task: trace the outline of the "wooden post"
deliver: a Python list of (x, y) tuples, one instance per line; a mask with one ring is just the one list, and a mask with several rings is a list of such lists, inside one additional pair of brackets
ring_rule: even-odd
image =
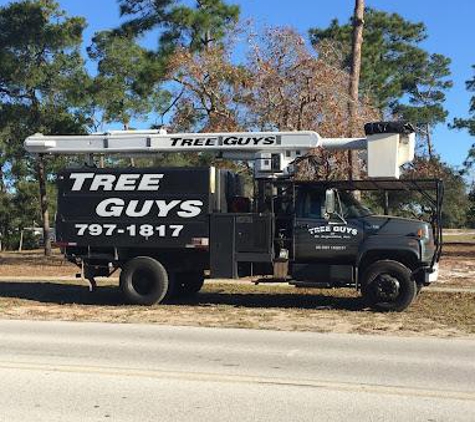
[(20, 252), (22, 251), (24, 235), (24, 229), (21, 229), (20, 236), (19, 246), (18, 251)]
[(40, 203), (42, 219), (42, 223), (44, 242), (44, 254), (47, 256), (51, 256), (52, 252), (52, 247), (50, 233), (49, 215), (48, 204), (46, 180), (46, 173), (44, 159), (43, 154), (40, 154), (37, 159), (37, 175), (39, 184), (40, 198)]

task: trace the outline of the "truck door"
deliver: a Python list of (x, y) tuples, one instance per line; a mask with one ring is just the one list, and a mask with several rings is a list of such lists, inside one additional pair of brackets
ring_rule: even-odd
[(296, 262), (307, 263), (330, 263), (349, 264), (355, 261), (358, 251), (358, 247), (363, 238), (364, 224), (361, 218), (346, 218), (335, 217), (331, 219), (325, 218), (325, 190), (305, 188), (297, 191), (296, 206), (296, 216), (294, 226), (294, 258)]

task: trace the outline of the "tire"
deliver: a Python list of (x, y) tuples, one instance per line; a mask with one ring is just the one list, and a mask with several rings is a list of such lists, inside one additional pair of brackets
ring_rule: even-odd
[(399, 262), (391, 260), (380, 260), (372, 264), (364, 271), (362, 281), (362, 293), (365, 300), (370, 307), (377, 311), (384, 312), (400, 312), (408, 308), (415, 298), (417, 294), (417, 286), (415, 281), (409, 268)]
[(177, 298), (177, 297), (194, 295), (200, 291), (204, 284), (204, 276), (203, 272), (185, 272), (183, 273), (176, 273), (174, 287), (172, 297)]
[(121, 273), (120, 280), (120, 287), (127, 301), (133, 304), (150, 306), (162, 302), (170, 288), (169, 278), (166, 270), (160, 262), (150, 257), (136, 257), (127, 262)]

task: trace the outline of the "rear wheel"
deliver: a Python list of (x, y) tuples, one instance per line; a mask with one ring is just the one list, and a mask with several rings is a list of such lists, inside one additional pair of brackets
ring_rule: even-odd
[(164, 299), (170, 287), (168, 275), (166, 270), (160, 262), (150, 257), (136, 257), (127, 262), (121, 273), (120, 280), (120, 287), (127, 301), (134, 304), (143, 305), (151, 305), (159, 303)]
[(391, 311), (400, 312), (406, 309), (413, 301), (417, 294), (417, 286), (415, 281), (409, 268), (399, 262), (390, 260), (380, 260), (372, 264), (364, 271), (362, 279), (362, 294), (369, 306), (378, 311), (384, 312)]

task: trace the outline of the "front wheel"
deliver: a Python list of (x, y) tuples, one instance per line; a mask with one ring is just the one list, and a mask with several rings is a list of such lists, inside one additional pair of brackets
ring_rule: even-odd
[(362, 293), (364, 298), (370, 307), (377, 311), (386, 312), (391, 311), (400, 312), (406, 309), (414, 300), (417, 294), (417, 286), (415, 281), (409, 268), (399, 262), (390, 260), (380, 260), (372, 264), (364, 271), (362, 279)]

